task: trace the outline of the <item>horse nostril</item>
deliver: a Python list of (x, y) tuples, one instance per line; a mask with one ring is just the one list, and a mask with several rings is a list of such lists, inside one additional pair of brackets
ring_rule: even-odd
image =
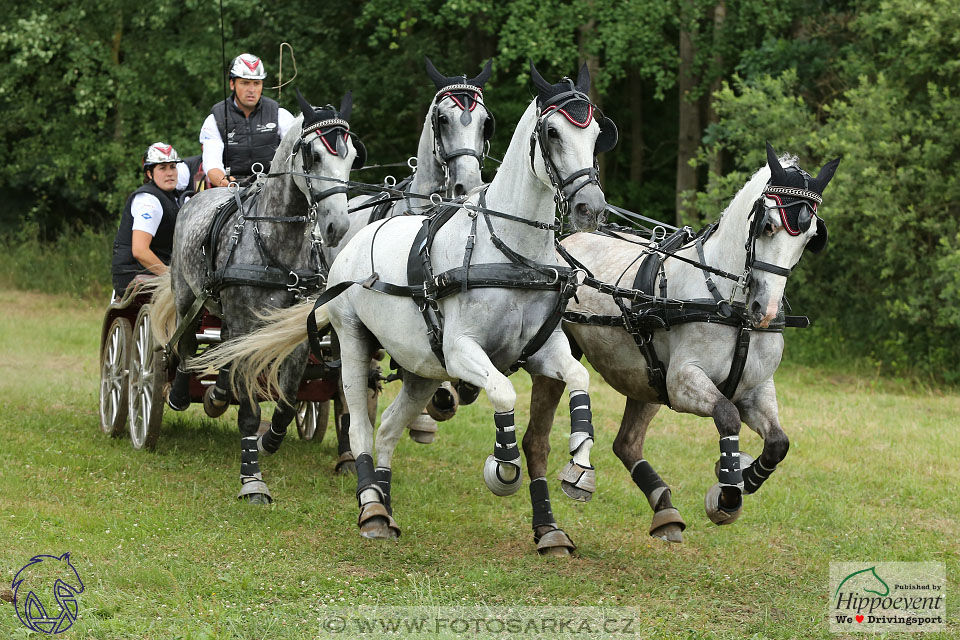
[(457, 183), (454, 187), (454, 197), (459, 197), (465, 195), (466, 191), (462, 183)]
[(331, 221), (326, 227), (325, 236), (326, 234), (327, 238), (332, 238), (335, 230), (334, 224)]

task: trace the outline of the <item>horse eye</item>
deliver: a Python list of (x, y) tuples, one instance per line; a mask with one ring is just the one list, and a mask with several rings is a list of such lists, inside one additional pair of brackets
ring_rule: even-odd
[(548, 128), (548, 136), (550, 139), (554, 139), (555, 140), (560, 138), (559, 133), (557, 129), (553, 127), (549, 127), (551, 128)]
[(443, 125), (444, 125), (448, 124), (449, 120), (449, 118), (445, 115), (440, 114), (438, 118), (438, 122)]

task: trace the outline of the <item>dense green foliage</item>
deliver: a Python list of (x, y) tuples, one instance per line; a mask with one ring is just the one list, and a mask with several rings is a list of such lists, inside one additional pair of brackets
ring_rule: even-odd
[[(475, 73), (489, 56), (497, 59), (485, 99), (499, 121), (492, 155), (501, 154), (530, 95), (525, 61), (532, 56), (548, 77), (573, 73), (580, 59), (594, 68), (594, 98), (619, 125), (622, 143), (601, 161), (609, 201), (667, 221), (674, 220), (678, 165), (697, 164), (696, 192), (686, 193), (702, 221), (713, 219), (748, 175), (762, 164), (764, 139), (812, 170), (836, 155), (844, 157), (821, 211), (830, 224), (831, 246), (825, 255), (808, 257), (787, 290), (797, 311), (812, 313), (818, 326), (808, 354), (865, 356), (893, 371), (920, 370), (945, 380), (960, 381), (960, 237), (957, 226), (960, 149), (960, 9), (950, 0), (866, 0), (841, 3), (743, 0), (565, 0), (472, 0), (367, 0), (359, 3), (259, 2), (224, 0), (226, 57), (248, 49), (264, 57), (275, 85), (281, 41), (293, 44), (299, 73), (279, 99), (294, 112), (293, 85), (315, 103), (336, 102), (347, 88), (355, 93), (354, 125), (377, 163), (397, 162), (412, 154), (433, 88), (423, 71), (423, 55), (429, 55), (444, 73)], [(198, 130), (211, 105), (222, 97), (220, 24), (217, 4), (189, 0), (142, 3), (120, 0), (88, 3), (41, 0), (6, 7), (0, 49), (6, 64), (0, 79), (0, 149), (5, 161), (0, 167), (0, 226), (27, 229), (3, 242), (20, 250), (64, 235), (58, 255), (73, 242), (77, 222), (110, 234), (125, 195), (136, 185), (139, 153), (156, 138), (172, 142), (184, 156), (199, 153)], [(700, 133), (700, 153), (688, 158), (678, 133), (691, 118)], [(292, 77), (292, 59), (283, 56), (284, 82)], [(362, 178), (378, 180), (384, 172), (369, 171)], [(690, 80), (681, 96), (681, 76)]]

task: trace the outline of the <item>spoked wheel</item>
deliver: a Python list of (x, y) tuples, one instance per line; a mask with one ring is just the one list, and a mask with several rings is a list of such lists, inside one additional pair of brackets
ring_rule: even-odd
[(137, 449), (151, 449), (155, 447), (159, 435), (163, 410), (162, 388), (167, 376), (163, 368), (162, 350), (154, 341), (151, 331), (150, 304), (141, 307), (134, 327), (129, 372), (129, 422), (132, 445)]
[(110, 326), (101, 355), (100, 389), (99, 402), (100, 428), (106, 434), (116, 438), (121, 436), (127, 419), (128, 403), (128, 381), (127, 376), (129, 355), (131, 348), (132, 332), (129, 320), (123, 317), (115, 318)]
[(322, 441), (326, 432), (330, 409), (330, 402), (300, 401), (297, 406), (295, 418), (298, 434), (302, 440), (313, 440)]

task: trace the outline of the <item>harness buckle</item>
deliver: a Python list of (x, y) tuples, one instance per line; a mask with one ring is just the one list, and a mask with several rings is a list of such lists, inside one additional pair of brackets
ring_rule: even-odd
[(553, 280), (545, 284), (549, 285), (553, 285), (556, 284), (559, 280), (559, 273), (557, 269), (551, 267), (547, 270), (553, 272)]
[(295, 272), (291, 270), (288, 275), (292, 277), (292, 282), (288, 282), (287, 287), (288, 291), (294, 291), (299, 289), (300, 279), (299, 275)]

